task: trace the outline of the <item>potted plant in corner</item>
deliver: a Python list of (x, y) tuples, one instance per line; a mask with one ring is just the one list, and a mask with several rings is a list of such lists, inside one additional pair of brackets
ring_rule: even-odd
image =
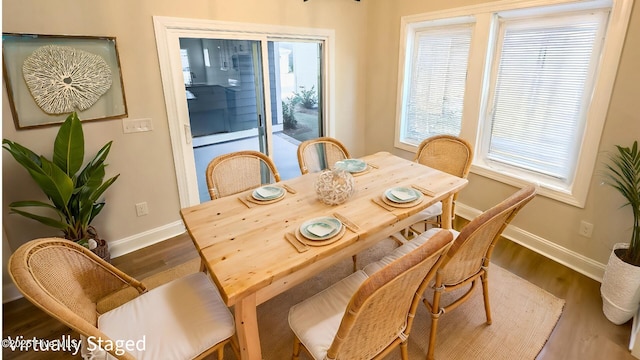
[[(17, 143), (3, 139), (3, 148), (9, 152), (19, 164), (25, 168), (49, 200), (49, 203), (40, 201), (19, 201), (9, 204), (11, 211), (62, 231), (65, 238), (87, 247), (109, 262), (110, 258), (106, 241), (100, 238), (91, 223), (104, 207), (105, 203), (100, 197), (120, 174), (105, 180), (105, 160), (109, 153), (112, 142), (105, 144), (92, 159), (82, 168), (84, 160), (84, 136), (81, 122), (75, 112), (68, 116), (60, 128), (54, 142), (53, 159), (50, 160), (41, 155), (37, 155), (32, 151)], [(23, 210), (27, 208), (53, 210), (56, 216), (49, 216)]]
[(615, 244), (606, 267), (601, 287), (601, 293), (603, 301), (603, 312), (610, 321), (616, 324), (623, 324), (633, 317), (637, 311), (640, 300), (640, 153), (638, 149), (637, 139), (630, 148), (616, 145), (617, 151), (610, 156), (610, 163), (606, 165), (606, 182), (620, 192), (627, 201), (623, 206), (629, 205), (632, 209), (633, 219), (632, 235), (630, 243), (619, 243)]

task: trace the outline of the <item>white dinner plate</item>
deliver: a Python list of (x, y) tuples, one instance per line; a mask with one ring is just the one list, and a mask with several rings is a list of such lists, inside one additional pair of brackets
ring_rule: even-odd
[(300, 233), (306, 238), (310, 240), (324, 240), (330, 238), (335, 235), (339, 233), (342, 228), (342, 223), (337, 219), (333, 217), (321, 217), (305, 221), (300, 227)]
[(351, 173), (358, 173), (366, 170), (368, 165), (365, 161), (358, 159), (346, 159), (344, 160), (340, 160), (335, 163), (335, 168), (347, 171)]
[(272, 200), (277, 199), (281, 197), (285, 194), (285, 190), (281, 187), (277, 186), (264, 186), (253, 190), (252, 197), (257, 200), (264, 201)]
[(398, 203), (406, 203), (411, 202), (416, 200), (420, 197), (420, 193), (418, 191), (408, 187), (395, 187), (386, 190), (384, 194), (386, 198), (393, 202)]

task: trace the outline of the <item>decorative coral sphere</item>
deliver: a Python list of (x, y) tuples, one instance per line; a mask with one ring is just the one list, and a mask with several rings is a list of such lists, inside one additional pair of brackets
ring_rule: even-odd
[(314, 184), (318, 199), (324, 203), (330, 205), (336, 205), (344, 203), (347, 200), (355, 193), (355, 182), (353, 176), (348, 171), (333, 169), (335, 170), (325, 170), (320, 173)]

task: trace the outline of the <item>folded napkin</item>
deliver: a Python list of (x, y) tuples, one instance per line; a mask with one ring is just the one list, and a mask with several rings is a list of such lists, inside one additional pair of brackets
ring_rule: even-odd
[(274, 187), (262, 187), (257, 189), (256, 190), (257, 194), (258, 194), (263, 197), (266, 198), (272, 197), (278, 195), (279, 193), (278, 189)]
[(307, 231), (317, 236), (322, 237), (327, 235), (333, 231), (334, 227), (329, 224), (325, 223), (316, 223), (306, 228)]
[(391, 191), (391, 194), (400, 200), (404, 201), (407, 200), (414, 198), (416, 196), (412, 193), (407, 192), (409, 191), (396, 189)]

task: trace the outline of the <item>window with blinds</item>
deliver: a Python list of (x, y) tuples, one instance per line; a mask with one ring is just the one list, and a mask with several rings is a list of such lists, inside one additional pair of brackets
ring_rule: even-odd
[(402, 134), (402, 140), (409, 143), (418, 144), (425, 138), (439, 134), (460, 135), (461, 123), (467, 67), (472, 30), (471, 24), (453, 25), (419, 29), (415, 34), (413, 41), (408, 90), (404, 102), (404, 126)]
[(598, 159), (599, 145), (634, 0), (520, 0), (516, 1), (483, 2), (473, 5), (401, 17), (401, 45), (398, 81), (395, 148), (415, 153), (419, 143), (427, 137), (443, 134), (459, 136), (475, 146), (471, 173), (518, 187), (528, 183), (537, 183), (540, 194), (579, 207), (584, 207)]
[(593, 84), (599, 57), (601, 53), (602, 34), (606, 24), (606, 15), (603, 11), (586, 14), (577, 14), (552, 18), (546, 17), (515, 20), (501, 19), (500, 24), (497, 50), (495, 60), (497, 65), (494, 71), (487, 126), (489, 127), (486, 154), (487, 160), (497, 162), (554, 178), (566, 183), (572, 180), (583, 136), (588, 106), (593, 92)]

